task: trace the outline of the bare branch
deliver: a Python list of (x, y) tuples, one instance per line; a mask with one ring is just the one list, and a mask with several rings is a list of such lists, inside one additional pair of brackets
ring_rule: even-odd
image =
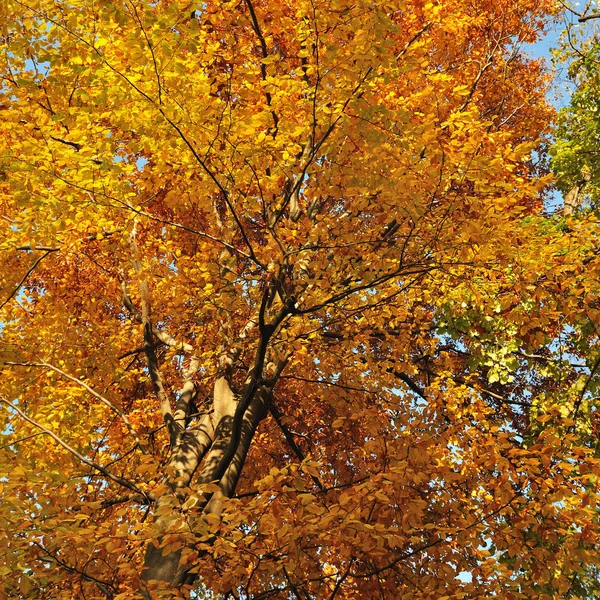
[(101, 502), (102, 508), (108, 508), (115, 505), (124, 503), (132, 501), (142, 504), (148, 504), (150, 498), (147, 496), (141, 496), (137, 494), (129, 494), (117, 497), (110, 499), (106, 499)]
[(333, 132), (342, 118), (346, 114), (346, 110), (352, 100), (361, 96), (360, 89), (367, 80), (374, 68), (369, 67), (342, 106), (340, 112), (331, 123), (318, 142), (312, 149), (294, 184), (288, 192), (276, 217), (271, 227), (274, 228), (283, 215), (294, 194), (297, 193), (305, 180), (308, 169), (317, 156), (321, 148)]
[[(450, 537), (438, 537), (431, 541), (419, 546), (410, 551), (404, 553), (400, 556), (384, 566), (380, 567), (365, 573), (350, 573), (348, 576), (355, 579), (367, 579), (386, 571), (405, 560), (411, 557), (419, 554), (430, 548), (443, 543), (448, 543), (451, 541)], [(519, 491), (507, 502), (495, 510), (470, 524), (462, 529), (463, 532), (473, 528), (500, 513), (506, 508), (510, 506), (517, 498), (522, 497)]]
[(15, 248), (16, 250), (32, 252), (30, 251), (44, 251), (49, 253), (54, 252), (61, 250), (61, 247), (41, 246), (33, 246), (28, 245), (24, 246), (20, 246)]
[[(255, 10), (251, 0), (246, 0), (246, 4), (248, 7), (251, 17), (251, 23), (254, 31), (259, 40), (263, 59), (268, 58), (268, 52), (265, 38), (261, 30)], [(273, 139), (277, 135), (279, 119), (275, 111), (271, 108), (271, 113), (274, 124), (272, 135)], [(267, 81), (267, 68), (265, 63), (261, 61), (261, 77), (263, 81)], [(265, 96), (268, 106), (271, 107), (272, 99), (270, 92), (265, 89)]]
[(350, 571), (356, 559), (352, 557), (348, 564), (347, 568), (343, 574), (339, 577), (331, 594), (329, 600), (334, 600), (334, 599), (343, 583), (348, 577), (350, 575)]
[(45, 432), (41, 431), (36, 433), (25, 436), (14, 441), (1, 446), (0, 445), (0, 449), (5, 449), (9, 447), (28, 440), (32, 438), (40, 436), (45, 434)]
[(581, 13), (576, 11), (567, 3), (562, 0), (558, 0), (559, 4), (566, 10), (574, 15), (578, 17), (582, 17)]
[(593, 378), (600, 367), (600, 355), (594, 363), (586, 380), (574, 407), (572, 420), (576, 421), (577, 417), (586, 392)]
[(162, 98), (162, 87), (161, 80), (158, 69), (158, 66), (153, 46), (148, 36), (145, 28), (140, 17), (134, 2), (129, 2), (134, 12), (139, 25), (145, 39), (151, 55), (158, 88), (158, 100), (160, 105), (164, 104), (163, 103)]
[[(126, 352), (122, 354), (117, 357), (118, 360), (121, 360), (130, 356), (139, 354), (144, 352), (145, 348), (143, 346)], [(165, 344), (161, 342), (155, 344), (155, 348), (158, 348)]]
[(322, 385), (336, 387), (346, 390), (351, 391), (355, 391), (368, 394), (379, 394), (380, 392), (375, 391), (364, 388), (356, 387), (342, 384), (323, 379), (316, 379), (304, 378), (300, 376), (296, 375), (287, 375), (280, 378), (300, 381)]
[(415, 42), (425, 33), (432, 27), (432, 24), (428, 22), (425, 26), (415, 33), (415, 35), (408, 41), (403, 49), (396, 57), (396, 61), (400, 60), (407, 52), (413, 44)]
[(590, 20), (600, 18), (600, 13), (592, 13), (588, 15), (581, 16), (578, 18), (578, 22), (583, 23)]

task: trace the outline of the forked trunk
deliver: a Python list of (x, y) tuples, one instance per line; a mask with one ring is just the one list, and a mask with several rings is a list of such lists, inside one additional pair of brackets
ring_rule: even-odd
[[(203, 514), (221, 515), (223, 499), (233, 497), (253, 437), (260, 422), (267, 414), (272, 391), (265, 385), (257, 391), (244, 414), (237, 440), (233, 429), (235, 413), (238, 401), (224, 378), (219, 378), (216, 383), (212, 412), (206, 415), (198, 426), (182, 433), (180, 441), (174, 449), (169, 462), (172, 474), (169, 479), (172, 492), (162, 496), (157, 500), (155, 509), (159, 515), (156, 520), (160, 530), (167, 532), (181, 516), (180, 507), (186, 498), (184, 490), (188, 490), (193, 476), (200, 466), (201, 470), (197, 478), (197, 484), (218, 483), (220, 491), (201, 498), (196, 506), (202, 507)], [(193, 583), (196, 575), (189, 573), (189, 567), (180, 563), (183, 548), (163, 554), (162, 543), (163, 537), (159, 536), (155, 543), (150, 543), (147, 549), (141, 578), (143, 582), (140, 591), (145, 598), (152, 598), (150, 590), (157, 589), (167, 594), (186, 583)], [(224, 473), (220, 479), (213, 477), (232, 443), (235, 443), (235, 452)], [(161, 514), (167, 505), (172, 508), (165, 514)]]

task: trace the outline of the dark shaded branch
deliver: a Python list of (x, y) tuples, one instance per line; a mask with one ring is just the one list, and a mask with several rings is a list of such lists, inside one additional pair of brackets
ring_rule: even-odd
[[(501, 395), (494, 392), (488, 389), (479, 387), (466, 381), (463, 377), (455, 376), (451, 379), (456, 383), (460, 385), (464, 385), (473, 390), (479, 392), (504, 404), (509, 404), (529, 408), (531, 407), (531, 404), (526, 402), (521, 402), (514, 400), (510, 400)], [(438, 376), (434, 373), (430, 372), (431, 375)]]
[(145, 39), (151, 55), (158, 88), (158, 100), (160, 105), (164, 104), (163, 103), (162, 98), (162, 86), (160, 77), (156, 58), (153, 46), (148, 36), (145, 28), (140, 17), (136, 7), (134, 3), (130, 2), (141, 30), (143, 34)]
[(28, 246), (20, 246), (15, 248), (16, 250), (25, 251), (44, 251), (49, 253), (54, 252), (61, 250), (61, 247), (38, 246), (32, 246), (26, 245)]
[(262, 382), (262, 375), (267, 347), (271, 336), (286, 317), (294, 312), (295, 298), (289, 298), (271, 324), (259, 327), (261, 333), (255, 359), (255, 363), (250, 372), (247, 383), (245, 384), (232, 421), (230, 441), (221, 459), (212, 474), (211, 481), (220, 481), (227, 470), (236, 453), (241, 436), (244, 416), (261, 384), (266, 384), (271, 391), (286, 364), (286, 360), (280, 362), (275, 375), (270, 382)]
[(292, 580), (288, 572), (287, 567), (286, 569), (284, 565), (283, 571), (287, 581), (288, 581), (289, 587), (293, 594), (297, 600), (305, 600), (300, 594), (297, 587), (293, 581)]
[[(246, 0), (246, 4), (248, 7), (251, 17), (252, 27), (259, 40), (263, 59), (268, 58), (268, 52), (265, 38), (262, 33), (254, 7), (251, 0)], [(273, 109), (271, 109), (271, 113), (273, 120), (274, 126), (272, 135), (274, 139), (277, 135), (279, 118)], [(266, 64), (261, 61), (261, 77), (263, 81), (267, 81), (267, 73)], [(267, 105), (271, 108), (272, 100), (270, 92), (265, 89), (265, 97), (267, 101)]]
[(313, 383), (323, 385), (337, 387), (349, 391), (355, 391), (370, 394), (378, 394), (378, 392), (364, 388), (359, 388), (325, 380), (313, 379), (305, 378), (295, 375), (287, 375), (280, 378), (301, 381), (309, 383)]
[(600, 366), (600, 355), (596, 360), (589, 374), (577, 400), (574, 407), (573, 414), (573, 420), (576, 420), (577, 417), (586, 392), (593, 378), (597, 371)]
[(101, 508), (108, 508), (115, 505), (124, 503), (132, 501), (141, 504), (146, 505), (150, 504), (148, 496), (141, 496), (137, 494), (128, 494), (128, 495), (116, 497), (112, 499), (106, 499), (101, 502)]
[[(283, 434), (288, 444), (298, 459), (302, 462), (306, 459), (306, 456), (302, 450), (295, 441), (294, 436), (282, 421), (280, 412), (272, 401), (269, 410)], [(311, 475), (311, 477), (316, 486), (324, 493), (325, 488), (317, 476)]]
[[(112, 584), (98, 579), (74, 567), (69, 565), (60, 559), (35, 540), (31, 541), (31, 543), (40, 549), (49, 559), (68, 571), (79, 575), (86, 580), (95, 583), (102, 593), (108, 598), (112, 600), (117, 589)], [(41, 559), (42, 561), (49, 562), (48, 559)]]
[(399, 379), (404, 383), (405, 383), (410, 390), (420, 396), (421, 398), (426, 399), (425, 390), (422, 388), (415, 382), (406, 374), (398, 371), (391, 371), (391, 373)]
[(407, 43), (403, 49), (396, 57), (397, 62), (405, 55), (412, 45), (415, 42), (425, 33), (431, 28), (432, 24), (430, 23), (426, 23), (425, 26), (415, 33), (415, 34)]
[[(363, 579), (372, 577), (392, 568), (399, 563), (411, 557), (421, 553), (430, 548), (445, 542), (450, 543), (450, 536), (445, 537), (439, 537), (410, 551), (403, 553), (400, 557), (381, 567), (365, 573), (350, 573), (349, 577), (356, 579)], [(490, 513), (482, 517), (461, 530), (464, 531), (471, 529), (484, 522), (488, 519), (498, 514), (513, 503), (519, 497), (521, 497), (521, 492), (518, 492), (506, 503)]]
[[(143, 346), (130, 351), (124, 353), (118, 356), (117, 359), (120, 360), (130, 356), (140, 354), (144, 352), (145, 352), (145, 347)], [(164, 345), (165, 345), (163, 341), (159, 341), (154, 344), (154, 349), (156, 349)]]
[(344, 574), (340, 577), (339, 577), (329, 598), (329, 600), (334, 600), (334, 599), (343, 583), (348, 577), (351, 569), (356, 559), (352, 557)]
[[(326, 494), (328, 492), (346, 488), (363, 483), (369, 479), (372, 475), (368, 475), (349, 482), (343, 483), (325, 488), (315, 493), (322, 493)], [(253, 497), (259, 495), (260, 492), (256, 491), (251, 491), (238, 494), (234, 497), (238, 498)]]
[(293, 196), (298, 192), (305, 179), (309, 167), (317, 156), (321, 148), (333, 132), (339, 122), (345, 114), (346, 110), (353, 99), (362, 95), (359, 91), (373, 70), (371, 66), (369, 68), (344, 103), (338, 116), (334, 119), (317, 144), (314, 145), (295, 183), (286, 195), (279, 211), (273, 223), (273, 230), (284, 213)]
[(583, 23), (590, 20), (600, 18), (600, 13), (592, 13), (588, 15), (579, 16), (578, 21), (579, 23)]
[(411, 281), (397, 291), (395, 295), (413, 285), (417, 280), (436, 268), (435, 266), (427, 266), (419, 267), (413, 264), (414, 269), (405, 271), (401, 268), (387, 274), (376, 277), (369, 282), (348, 288), (345, 290), (334, 295), (320, 303), (310, 307), (302, 309), (297, 308), (297, 314), (310, 314), (337, 302), (353, 294), (363, 291), (373, 289), (379, 285), (400, 276), (408, 277), (415, 275), (415, 279)]
[(55, 251), (55, 249), (45, 250), (45, 254), (38, 258), (33, 264), (17, 285), (2, 304), (0, 306), (0, 310), (14, 297), (30, 275), (31, 275), (40, 262), (50, 254), (50, 253)]
[(4, 449), (9, 448), (9, 447), (28, 440), (35, 437), (36, 437), (47, 434), (45, 433), (47, 432), (41, 431), (40, 432), (28, 435), (18, 439), (12, 442), (0, 446), (0, 449)]
[(81, 144), (70, 141), (55, 137), (51, 135), (48, 137), (53, 140), (68, 146), (73, 147), (78, 153), (83, 146)]

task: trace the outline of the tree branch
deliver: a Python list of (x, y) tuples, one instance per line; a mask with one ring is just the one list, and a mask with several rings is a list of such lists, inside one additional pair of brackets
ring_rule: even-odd
[[(267, 394), (271, 394), (274, 386), (287, 363), (288, 359), (280, 360), (275, 373), (269, 381), (263, 381), (262, 376), (265, 357), (269, 340), (271, 336), (287, 316), (292, 313), (295, 300), (292, 298), (287, 301), (271, 324), (262, 327), (254, 365), (251, 369), (234, 413), (231, 426), (230, 440), (221, 458), (207, 481), (220, 481), (225, 474), (236, 455), (242, 434), (242, 427), (246, 413), (259, 389)], [(207, 497), (207, 504), (212, 494)]]
[(47, 249), (43, 255), (36, 260), (14, 289), (0, 306), (0, 310), (14, 297), (30, 275), (31, 275), (40, 262), (48, 256), (52, 252), (56, 250), (52, 249)]
[(38, 363), (27, 362), (23, 363), (11, 362), (6, 362), (3, 364), (10, 366), (16, 366), (42, 368), (46, 368), (55, 371), (63, 377), (75, 383), (83, 388), (95, 398), (107, 406), (111, 410), (117, 414), (122, 420), (135, 440), (137, 445), (144, 455), (146, 450), (139, 437), (128, 418), (124, 413), (107, 399), (101, 395), (83, 381), (69, 374), (57, 367), (49, 363), (42, 362)]
[(60, 438), (53, 432), (35, 421), (19, 408), (0, 395), (0, 402), (6, 405), (12, 410), (16, 412), (26, 421), (54, 439), (57, 443), (82, 462), (90, 467), (106, 476), (109, 479), (143, 497), (147, 497), (145, 493), (139, 489), (132, 483), (120, 477), (113, 475), (103, 467), (87, 458), (81, 454)]
[[(246, 4), (248, 7), (251, 17), (252, 28), (259, 39), (263, 59), (268, 58), (268, 52), (265, 38), (262, 33), (254, 7), (251, 0), (246, 0)], [(271, 114), (273, 119), (274, 125), (272, 136), (274, 138), (276, 137), (278, 129), (278, 124), (279, 120), (277, 115), (273, 109), (271, 109)], [(261, 61), (261, 77), (263, 81), (267, 81), (267, 73), (266, 64)], [(265, 90), (265, 96), (267, 101), (267, 105), (271, 107), (272, 100), (270, 92)]]
[(343, 583), (348, 577), (350, 573), (352, 566), (356, 559), (352, 557), (345, 572), (339, 577), (336, 583), (331, 595), (330, 594), (329, 600), (334, 600), (334, 599)]
[[(102, 581), (94, 577), (87, 574), (83, 571), (69, 565), (60, 559), (35, 540), (30, 543), (32, 543), (39, 548), (53, 561), (70, 572), (77, 573), (83, 578), (91, 582), (95, 583), (102, 593), (111, 600), (114, 598), (115, 587), (107, 582)], [(46, 559), (41, 559), (45, 562), (50, 562)]]
[(583, 15), (578, 18), (578, 23), (583, 23), (590, 20), (600, 18), (600, 13), (592, 13), (588, 15)]
[[(135, 222), (130, 235), (130, 241), (132, 249), (132, 264), (138, 277), (142, 312), (140, 317), (143, 328), (144, 351), (150, 377), (154, 390), (159, 402), (159, 407), (169, 434), (171, 444), (174, 444), (177, 433), (177, 427), (173, 417), (171, 403), (163, 385), (155, 348), (151, 318), (151, 309), (149, 288), (147, 279), (144, 273), (138, 256), (139, 252), (136, 239), (137, 231), (137, 222)], [(124, 302), (128, 310), (135, 312), (130, 298), (124, 293)]]
[[(295, 441), (293, 435), (282, 421), (280, 412), (272, 401), (269, 410), (283, 434), (288, 444), (299, 460), (302, 462), (306, 459), (306, 456), (302, 450)], [(311, 475), (312, 480), (323, 493), (325, 488), (317, 476)]]

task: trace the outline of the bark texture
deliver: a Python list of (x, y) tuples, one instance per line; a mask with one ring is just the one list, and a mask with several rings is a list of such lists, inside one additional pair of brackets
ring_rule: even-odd
[[(221, 372), (215, 382), (210, 406), (195, 423), (188, 425), (186, 417), (196, 392), (193, 381), (193, 366), (186, 370), (184, 383), (177, 400), (174, 417), (168, 407), (163, 412), (165, 424), (169, 428), (172, 448), (167, 467), (166, 485), (167, 491), (155, 501), (155, 524), (160, 534), (147, 548), (141, 579), (140, 594), (146, 598), (152, 598), (154, 588), (165, 594), (185, 583), (192, 583), (197, 575), (189, 573), (182, 561), (183, 547), (173, 550), (163, 550), (170, 531), (176, 531), (178, 522), (182, 517), (181, 507), (189, 495), (191, 486), (213, 483), (217, 484), (218, 490), (201, 496), (194, 507), (204, 515), (221, 515), (224, 499), (233, 497), (252, 441), (260, 422), (267, 416), (272, 400), (273, 388), (285, 366), (286, 360), (266, 366), (265, 361), (269, 340), (278, 327), (294, 310), (293, 298), (287, 301), (271, 323), (265, 323), (265, 310), (275, 291), (270, 287), (265, 293), (258, 317), (247, 325), (238, 337), (238, 341), (247, 339), (251, 331), (258, 326), (258, 339), (255, 349), (255, 358), (242, 386), (236, 390), (232, 382), (234, 367), (239, 358), (240, 350), (225, 352), (221, 360)], [(145, 349), (152, 378), (161, 376), (153, 358), (153, 346), (147, 332), (152, 327), (147, 310), (141, 317), (145, 335)], [(159, 332), (154, 333), (159, 340), (172, 346), (177, 343)], [(161, 396), (156, 385), (157, 396)], [(181, 346), (182, 350), (192, 349)]]

